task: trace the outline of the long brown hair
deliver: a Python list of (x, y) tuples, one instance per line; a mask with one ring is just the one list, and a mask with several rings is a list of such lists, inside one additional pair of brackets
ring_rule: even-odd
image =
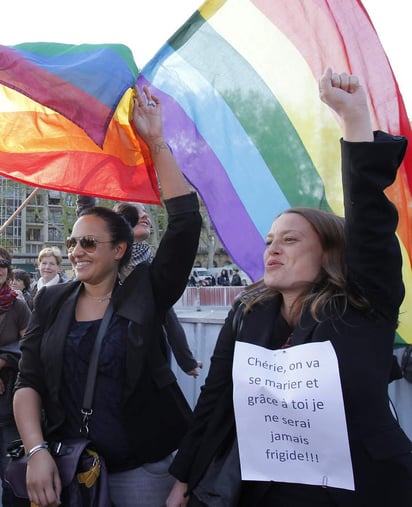
[[(314, 283), (308, 283), (307, 289), (295, 302), (292, 309), (295, 320), (299, 321), (305, 308), (309, 308), (312, 317), (318, 321), (322, 321), (322, 316), (327, 309), (337, 317), (342, 316), (349, 304), (361, 309), (369, 308), (369, 303), (359, 292), (348, 286), (347, 277), (347, 269), (345, 259), (345, 245), (344, 222), (343, 218), (328, 212), (314, 208), (298, 207), (289, 209), (280, 214), (295, 213), (306, 219), (312, 226), (319, 238), (324, 253), (320, 277)], [(279, 294), (277, 290), (267, 287), (262, 279), (248, 287), (241, 298), (245, 305), (245, 311), (249, 311), (255, 305), (272, 298)]]

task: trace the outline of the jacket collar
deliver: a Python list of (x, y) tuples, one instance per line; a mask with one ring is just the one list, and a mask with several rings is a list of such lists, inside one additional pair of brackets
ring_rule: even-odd
[(291, 346), (300, 345), (306, 343), (310, 341), (314, 331), (318, 324), (318, 322), (311, 316), (310, 312), (304, 312), (301, 321), (298, 326), (296, 326), (293, 332), (291, 342)]
[[(240, 340), (244, 340), (246, 336), (253, 338), (255, 344), (269, 348), (273, 342), (273, 331), (275, 320), (279, 314), (282, 300), (280, 296), (275, 296), (274, 298), (256, 307), (248, 314), (242, 327)], [(300, 324), (293, 330), (291, 342), (291, 346), (300, 345), (309, 342), (318, 323), (313, 318), (309, 312), (305, 312), (302, 317)]]
[(240, 335), (236, 338), (241, 341), (249, 341), (253, 340), (253, 343), (260, 346), (270, 348), (272, 342), (274, 322), (280, 310), (281, 297), (275, 297), (275, 298), (255, 306), (251, 312), (247, 313), (241, 326)]
[[(65, 339), (71, 325), (75, 309), (76, 302), (81, 289), (81, 284), (79, 283), (75, 286), (67, 285), (68, 290), (64, 290), (67, 296), (64, 294), (57, 298), (57, 309), (52, 326), (52, 333), (49, 329), (47, 334), (53, 339), (53, 347), (48, 347), (44, 350), (51, 352), (48, 364), (52, 365), (49, 372), (49, 377), (48, 384), (54, 398), (57, 399), (60, 387), (61, 377), (61, 373), (63, 366), (63, 355), (65, 343)], [(62, 288), (67, 289), (62, 284)]]
[[(146, 321), (148, 315), (153, 312), (153, 302), (150, 296), (152, 291), (151, 287), (149, 270), (146, 264), (139, 264), (132, 272), (123, 283), (118, 285), (114, 290), (112, 299), (114, 308), (118, 315), (125, 318), (130, 321), (140, 323)], [(138, 284), (139, 290), (135, 290)]]

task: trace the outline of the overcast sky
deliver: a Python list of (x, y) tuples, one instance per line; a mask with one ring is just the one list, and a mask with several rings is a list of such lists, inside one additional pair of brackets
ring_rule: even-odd
[[(10, 0), (2, 3), (2, 22), (0, 44), (11, 45), (23, 42), (44, 41), (71, 43), (124, 43), (132, 49), (137, 64), (140, 68), (150, 59), (163, 44), (203, 2), (196, 0), (136, 0), (132, 3), (128, 0), (74, 0), (64, 3), (54, 0)], [(398, 81), (410, 118), (412, 118), (412, 68), (410, 50), (410, 39), (412, 16), (412, 0), (364, 0), (363, 3), (368, 11), (382, 42)]]

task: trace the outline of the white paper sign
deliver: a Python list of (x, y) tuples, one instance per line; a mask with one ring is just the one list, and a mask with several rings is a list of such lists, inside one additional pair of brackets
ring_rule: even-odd
[(331, 342), (327, 341), (306, 344), (275, 351), (248, 343), (236, 342), (233, 368), (234, 394), (234, 404), (241, 465), (242, 479), (256, 481), (276, 481), (320, 485), (355, 490), (340, 380), (336, 355)]

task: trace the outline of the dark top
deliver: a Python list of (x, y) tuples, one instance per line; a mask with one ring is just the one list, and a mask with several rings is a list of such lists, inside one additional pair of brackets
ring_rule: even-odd
[[(162, 325), (166, 311), (177, 301), (183, 292), (196, 254), (201, 223), (196, 194), (192, 193), (164, 201), (168, 214), (168, 224), (152, 264), (143, 263), (136, 267), (123, 283), (114, 288), (112, 299), (114, 312), (109, 329), (119, 328), (112, 337), (108, 331), (104, 348), (109, 347), (100, 360), (97, 381), (98, 393), (104, 392), (95, 403), (96, 409), (105, 415), (94, 417), (93, 428), (96, 438), (103, 439), (104, 428), (97, 425), (106, 423), (106, 411), (114, 407), (119, 409), (124, 435), (115, 435), (123, 441), (127, 441), (135, 466), (160, 460), (177, 448), (191, 418), (191, 411), (167, 362)], [(73, 379), (62, 374), (65, 369), (65, 350), (72, 354), (78, 354), (68, 341), (77, 340), (83, 332), (73, 326), (77, 299), (83, 285), (78, 280), (66, 283), (42, 288), (35, 300), (35, 307), (26, 334), (21, 343), (22, 356), (16, 388), (30, 387), (38, 392), (42, 400), (47, 421), (46, 436), (50, 440), (65, 431), (74, 432), (76, 414), (65, 411), (65, 404), (72, 411), (74, 402), (62, 399), (62, 395)], [(117, 385), (113, 385), (115, 400), (106, 400), (110, 375), (115, 375)], [(90, 347), (87, 337), (90, 329), (79, 347)], [(111, 418), (111, 424), (118, 425), (117, 416)], [(113, 455), (113, 461), (117, 467), (118, 457)], [(123, 327), (123, 322), (127, 322), (127, 335)], [(123, 384), (120, 396), (118, 382)], [(84, 375), (85, 362), (80, 373)], [(79, 396), (74, 391), (70, 396)]]
[(25, 289), (22, 292), (24, 298), (30, 310), (32, 310), (33, 306), (32, 298), (31, 293), (29, 290)]
[(184, 329), (179, 320), (173, 308), (171, 308), (166, 315), (164, 325), (164, 330), (166, 334), (166, 338), (175, 357), (177, 363), (182, 370), (186, 373), (190, 372), (198, 367), (197, 361), (193, 356), (192, 352), (189, 347)]
[[(37, 283), (37, 281), (33, 286), (30, 293), (31, 299), (31, 309), (33, 309), (34, 303), (35, 298), (36, 298), (39, 291)], [(61, 273), (58, 273), (59, 279), (57, 283), (59, 284), (64, 283), (65, 283), (65, 281), (62, 276)], [(43, 285), (42, 289), (44, 287)]]
[(31, 312), (26, 303), (26, 302), (19, 298), (15, 298), (11, 306), (6, 310), (0, 310), (0, 346), (16, 343), (20, 340), (20, 332), (28, 327)]
[[(135, 464), (122, 420), (121, 402), (125, 381), (127, 321), (115, 316), (102, 343), (98, 369), (98, 382), (96, 382), (93, 412), (89, 425), (89, 436), (104, 458), (109, 471), (116, 472), (133, 468)], [(59, 433), (59, 438), (78, 438), (81, 421), (81, 407), (87, 378), (88, 368), (91, 353), (101, 320), (81, 322), (74, 321), (68, 333), (64, 349), (63, 380), (64, 389), (61, 389), (61, 401), (66, 413), (66, 423)]]
[[(391, 411), (387, 391), (392, 364), (393, 345), (399, 310), (404, 294), (401, 272), (402, 259), (395, 232), (398, 218), (395, 207), (386, 197), (384, 191), (393, 182), (406, 150), (406, 139), (376, 132), (374, 143), (363, 142), (353, 143), (342, 141), (342, 163), (345, 215), (346, 260), (348, 269), (348, 281), (352, 287), (362, 291), (371, 304), (370, 312), (361, 311), (349, 305), (341, 319), (326, 310), (320, 322), (314, 320), (307, 310), (293, 331), (291, 346), (310, 342), (330, 340), (334, 348), (338, 359), (355, 483), (355, 492), (331, 488), (327, 488), (329, 505), (344, 507), (387, 507), (391, 505), (410, 507), (412, 503), (412, 444), (400, 427)], [(231, 311), (220, 333), (212, 359), (210, 370), (195, 410), (195, 421), (182, 443), (171, 467), (172, 474), (182, 481), (188, 482), (190, 491), (196, 485), (210, 461), (220, 448), (234, 427), (231, 374), (235, 339), (232, 330), (233, 311)], [(276, 296), (244, 316), (240, 335), (236, 339), (269, 348), (278, 348), (281, 340), (274, 340), (274, 324), (280, 311), (281, 298)], [(282, 489), (283, 506), (317, 505), (319, 487), (302, 486), (305, 501), (299, 500)], [(257, 483), (248, 505), (266, 505), (261, 499), (270, 489), (270, 483)], [(297, 491), (291, 484), (288, 492)]]

